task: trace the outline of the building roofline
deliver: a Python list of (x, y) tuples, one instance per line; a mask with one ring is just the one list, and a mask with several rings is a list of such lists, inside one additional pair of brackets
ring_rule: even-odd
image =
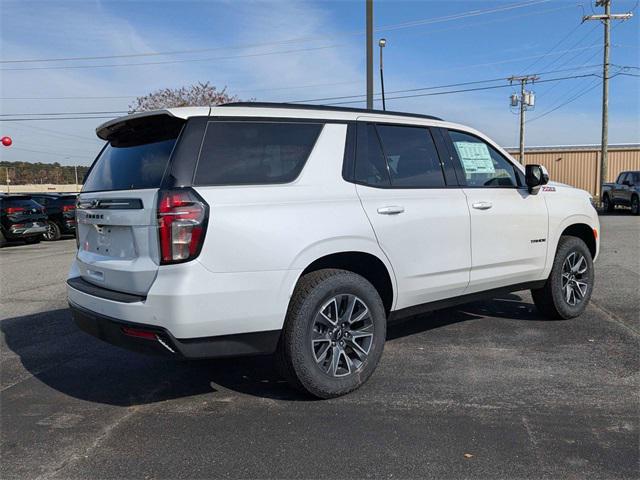
[[(566, 151), (571, 150), (594, 151), (598, 151), (602, 148), (600, 144), (584, 144), (582, 145), (561, 145), (539, 146), (535, 146), (525, 147), (525, 152), (542, 151)], [(608, 148), (609, 150), (634, 149), (640, 149), (640, 143), (621, 143), (619, 144), (609, 144)], [(519, 149), (518, 147), (507, 147), (504, 149), (511, 153), (518, 153)]]

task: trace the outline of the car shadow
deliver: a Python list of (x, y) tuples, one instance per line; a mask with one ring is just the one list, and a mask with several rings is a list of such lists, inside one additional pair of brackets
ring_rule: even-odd
[[(211, 360), (183, 361), (170, 358), (149, 356), (127, 351), (100, 341), (78, 329), (73, 322), (68, 309), (59, 309), (0, 321), (0, 328), (7, 348), (16, 354), (16, 360), (36, 379), (56, 391), (81, 400), (110, 405), (129, 406), (153, 403), (217, 392), (221, 395), (232, 392), (264, 398), (292, 401), (308, 401), (313, 399), (294, 390), (277, 373), (271, 356)], [(391, 322), (387, 330), (387, 340), (391, 341), (470, 320), (493, 317), (527, 321), (543, 320), (531, 303), (516, 294), (509, 294), (488, 301), (471, 303), (462, 307), (446, 309)], [(33, 379), (23, 380), (19, 368), (7, 368), (2, 378), (2, 389), (17, 388)]]

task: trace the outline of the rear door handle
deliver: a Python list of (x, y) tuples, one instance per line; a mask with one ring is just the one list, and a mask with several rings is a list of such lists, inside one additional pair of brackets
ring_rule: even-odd
[(486, 201), (479, 201), (481, 202), (476, 202), (471, 205), (475, 209), (482, 210), (486, 210), (492, 208), (492, 202)]
[(384, 207), (381, 207), (377, 209), (377, 213), (384, 215), (392, 215), (399, 214), (404, 212), (404, 207), (400, 206), (388, 206)]

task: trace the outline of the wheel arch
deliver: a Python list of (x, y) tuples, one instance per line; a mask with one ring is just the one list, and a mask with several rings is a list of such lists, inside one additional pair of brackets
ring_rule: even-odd
[(586, 223), (574, 223), (565, 227), (560, 236), (571, 236), (579, 238), (585, 242), (590, 252), (593, 260), (595, 259), (597, 252), (597, 241), (595, 229)]
[(321, 269), (332, 268), (347, 270), (362, 276), (370, 282), (378, 292), (383, 302), (387, 314), (392, 310), (396, 296), (395, 289), (395, 279), (391, 270), (382, 259), (370, 252), (358, 251), (341, 251), (327, 254), (320, 257), (309, 263), (300, 274), (296, 283), (297, 284), (304, 275)]

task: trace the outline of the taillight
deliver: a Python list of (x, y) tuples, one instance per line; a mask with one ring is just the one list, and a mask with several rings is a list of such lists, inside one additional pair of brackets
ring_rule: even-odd
[(76, 207), (75, 205), (63, 205), (62, 210), (64, 212), (68, 212), (73, 211), (77, 208)]
[(5, 209), (6, 214), (10, 215), (26, 211), (24, 207), (9, 207)]
[(158, 214), (159, 235), (161, 259), (161, 264), (179, 263), (191, 260), (199, 254), (204, 239), (207, 217), (207, 204), (191, 189), (162, 191), (159, 193)]

